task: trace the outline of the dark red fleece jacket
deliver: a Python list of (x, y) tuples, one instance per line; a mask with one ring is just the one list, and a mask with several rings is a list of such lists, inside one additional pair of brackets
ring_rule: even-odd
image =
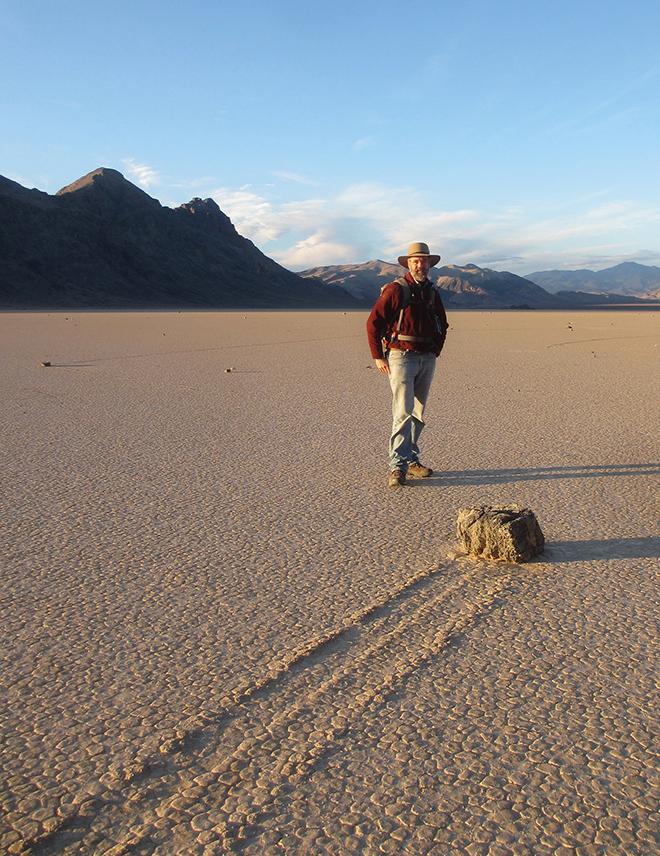
[[(434, 288), (433, 309), (421, 298), (422, 286), (417, 284), (408, 271), (405, 276), (413, 290), (411, 302), (404, 312), (399, 334), (431, 339), (429, 343), (393, 342), (390, 347), (402, 350), (414, 350), (425, 353), (432, 352), (439, 356), (444, 344), (448, 325), (445, 309), (438, 292)], [(374, 359), (383, 358), (382, 338), (388, 335), (398, 320), (402, 302), (402, 287), (396, 282), (391, 282), (385, 286), (380, 296), (373, 307), (367, 321), (367, 332), (371, 354)]]

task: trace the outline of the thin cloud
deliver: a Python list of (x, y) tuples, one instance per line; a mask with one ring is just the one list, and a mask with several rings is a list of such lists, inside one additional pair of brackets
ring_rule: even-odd
[(367, 136), (355, 140), (352, 145), (353, 150), (358, 152), (370, 147), (374, 145), (374, 138), (371, 136)]
[(607, 110), (612, 106), (623, 99), (628, 97), (631, 93), (640, 88), (657, 76), (660, 71), (660, 64), (654, 64), (638, 75), (631, 79), (626, 83), (615, 93), (602, 101), (589, 110), (587, 115), (594, 115)]
[(579, 134), (589, 133), (606, 126), (642, 113), (642, 108), (637, 104), (629, 104), (622, 109), (612, 109), (657, 77), (660, 72), (660, 64), (654, 64), (624, 84), (615, 92), (592, 106), (581, 109), (578, 115), (563, 120), (543, 129), (544, 135), (572, 132)]
[(136, 180), (141, 187), (147, 189), (160, 183), (160, 177), (157, 171), (152, 167), (145, 164), (140, 164), (136, 162), (134, 158), (124, 158), (122, 161), (129, 175)]
[[(614, 192), (614, 187), (609, 187), (571, 198), (567, 198), (555, 203), (551, 203), (544, 206), (546, 211), (566, 211), (593, 201), (593, 200), (609, 196)], [(522, 212), (522, 208), (517, 209)]]
[(316, 186), (317, 182), (306, 176), (295, 172), (280, 170), (273, 170), (272, 174), (287, 181), (307, 186)]
[(521, 233), (531, 242), (538, 244), (550, 244), (579, 236), (611, 234), (620, 234), (647, 227), (652, 223), (660, 222), (660, 207), (639, 206), (629, 201), (610, 202), (584, 212), (579, 212), (572, 217), (538, 222), (530, 225), (522, 226)]
[(315, 231), (315, 225), (323, 219), (322, 210), (325, 204), (323, 200), (309, 199), (278, 204), (253, 191), (249, 184), (237, 189), (219, 188), (211, 192), (211, 196), (231, 219), (239, 233), (255, 241), (258, 245), (275, 241), (287, 233), (298, 231)]
[(581, 269), (594, 270), (601, 270), (626, 262), (634, 261), (646, 265), (658, 265), (660, 261), (660, 252), (653, 252), (642, 250), (635, 252), (616, 252), (622, 248), (612, 245), (582, 247), (569, 252), (539, 253), (532, 259), (525, 259), (525, 263), (519, 270), (524, 271), (523, 275), (537, 271), (550, 269), (569, 270)]
[(335, 241), (322, 230), (321, 230), (296, 243), (293, 247), (286, 251), (275, 255), (277, 261), (292, 270), (302, 270), (323, 265), (344, 263), (347, 257), (350, 257), (353, 249), (351, 245)]
[(216, 178), (213, 176), (201, 176), (201, 177), (192, 179), (188, 181), (183, 181), (171, 184), (171, 187), (192, 190), (202, 187), (206, 187), (215, 182)]
[[(412, 187), (395, 187), (374, 183), (360, 183), (347, 186), (328, 198), (312, 198), (283, 202), (265, 188), (260, 193), (248, 185), (238, 188), (220, 188), (211, 194), (234, 223), (238, 231), (255, 242), (265, 252), (293, 270), (328, 264), (356, 263), (373, 259), (395, 259), (412, 240), (424, 240), (442, 255), (444, 262), (460, 264), (472, 263), (520, 272), (560, 266), (573, 267), (587, 263), (604, 267), (635, 255), (631, 240), (640, 245), (651, 242), (660, 222), (660, 208), (627, 200), (612, 200), (588, 207), (578, 204), (598, 201), (600, 192), (575, 200), (568, 211), (551, 205), (545, 210), (530, 211), (518, 205), (492, 210), (462, 209), (448, 210), (434, 204), (426, 195)], [(645, 258), (655, 258), (652, 250), (644, 250)]]
[(250, 190), (250, 185), (233, 190), (222, 187), (210, 193), (220, 207), (230, 218), (241, 234), (252, 239), (258, 244), (267, 243), (278, 239), (284, 230), (274, 213), (272, 204), (266, 199)]

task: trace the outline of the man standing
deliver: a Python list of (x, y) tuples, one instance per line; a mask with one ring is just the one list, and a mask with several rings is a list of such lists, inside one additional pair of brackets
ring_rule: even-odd
[(398, 258), (399, 263), (408, 270), (405, 276), (384, 286), (367, 320), (367, 332), (371, 353), (379, 372), (388, 375), (393, 397), (392, 408), (393, 421), (389, 447), (390, 472), (388, 482), (391, 488), (405, 485), (406, 477), (421, 478), (430, 476), (433, 471), (421, 463), (419, 457), (419, 438), (424, 426), (423, 415), (435, 369), (435, 364), (444, 344), (448, 325), (445, 310), (439, 294), (428, 278), (428, 270), (440, 260), (440, 255), (431, 255), (427, 244), (419, 242), (410, 245), (407, 255)]

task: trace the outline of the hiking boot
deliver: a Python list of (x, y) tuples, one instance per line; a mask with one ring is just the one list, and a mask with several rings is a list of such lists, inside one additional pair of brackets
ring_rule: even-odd
[(425, 466), (418, 462), (413, 463), (409, 464), (408, 471), (408, 475), (413, 478), (425, 478), (429, 477), (433, 474), (433, 470), (430, 468)]
[(388, 487), (394, 487), (405, 486), (406, 480), (406, 474), (402, 470), (396, 469), (390, 472), (388, 480)]

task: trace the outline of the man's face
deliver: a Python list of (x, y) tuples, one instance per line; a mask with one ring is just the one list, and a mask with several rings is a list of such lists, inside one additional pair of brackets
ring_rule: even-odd
[(408, 268), (416, 281), (421, 281), (425, 279), (430, 267), (430, 265), (428, 257), (422, 256), (416, 256), (408, 258)]

